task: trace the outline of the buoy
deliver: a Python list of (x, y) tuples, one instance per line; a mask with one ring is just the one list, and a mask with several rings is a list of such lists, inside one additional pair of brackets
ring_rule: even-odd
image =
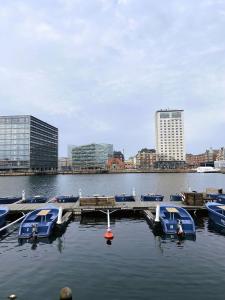
[(114, 236), (110, 229), (109, 229), (105, 232), (104, 237), (104, 238), (108, 240), (112, 240), (114, 237)]
[(72, 300), (72, 291), (69, 287), (65, 287), (61, 289), (60, 294), (60, 300)]
[(112, 240), (113, 238), (114, 237), (110, 227), (110, 214), (108, 209), (107, 212), (107, 222), (108, 226), (107, 230), (104, 235), (104, 238), (108, 240)]
[(18, 297), (14, 294), (12, 294), (7, 298), (12, 299), (16, 299)]

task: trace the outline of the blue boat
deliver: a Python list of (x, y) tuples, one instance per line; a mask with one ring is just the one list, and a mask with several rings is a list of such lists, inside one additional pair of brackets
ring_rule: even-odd
[(20, 238), (42, 237), (49, 237), (56, 223), (58, 215), (59, 210), (57, 207), (49, 206), (47, 207), (38, 209), (31, 212), (27, 214), (23, 221), (21, 223), (18, 236)]
[(141, 195), (141, 201), (163, 201), (164, 196), (163, 195), (153, 194), (144, 194), (146, 195)]
[(225, 204), (225, 194), (217, 193), (219, 194), (207, 194), (207, 197), (211, 199), (211, 200), (221, 204)]
[(4, 226), (6, 221), (6, 217), (9, 211), (10, 210), (6, 207), (2, 206), (0, 206), (0, 228)]
[(115, 197), (115, 201), (118, 202), (135, 202), (135, 197), (132, 195), (127, 195), (123, 194), (125, 195), (116, 195)]
[(78, 201), (79, 197), (80, 196), (76, 196), (70, 195), (72, 196), (68, 196), (60, 195), (62, 196), (57, 196), (50, 200), (52, 201), (49, 202), (64, 203), (74, 203)]
[(0, 205), (3, 204), (10, 204), (15, 203), (21, 200), (23, 198), (19, 197), (0, 197)]
[(174, 194), (170, 195), (170, 201), (184, 201), (184, 195), (182, 194)]
[(48, 199), (47, 197), (36, 195), (38, 196), (29, 197), (24, 200), (23, 199), (23, 203), (45, 203)]
[(213, 202), (209, 202), (205, 204), (208, 211), (209, 217), (215, 224), (221, 228), (225, 228), (225, 205), (220, 203)]
[(194, 221), (190, 214), (183, 208), (182, 207), (167, 205), (160, 205), (160, 212), (159, 216), (162, 227), (163, 232), (166, 234), (175, 234), (183, 236), (188, 235), (192, 235), (196, 233)]

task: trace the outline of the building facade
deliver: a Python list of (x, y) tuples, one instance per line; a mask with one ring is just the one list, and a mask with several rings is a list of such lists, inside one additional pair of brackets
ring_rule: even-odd
[(49, 170), (56, 170), (58, 163), (58, 129), (51, 125), (32, 116), (26, 115), (20, 116), (0, 116), (0, 170), (38, 170), (42, 171)]
[(144, 148), (140, 150), (136, 156), (136, 164), (137, 168), (144, 169), (151, 169), (154, 165), (156, 161), (156, 150), (154, 149), (150, 149)]
[(96, 144), (92, 144), (84, 145), (72, 148), (72, 164), (73, 168), (78, 170), (85, 169), (106, 169), (107, 165), (108, 159), (112, 158), (113, 154), (113, 145), (111, 144)]
[(184, 129), (183, 110), (171, 110), (168, 109), (156, 111), (155, 118), (156, 142), (156, 167), (163, 168), (174, 168), (183, 167), (185, 163), (185, 156), (184, 133)]

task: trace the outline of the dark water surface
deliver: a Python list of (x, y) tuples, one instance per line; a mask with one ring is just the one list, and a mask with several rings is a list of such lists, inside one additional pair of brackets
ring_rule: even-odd
[[(80, 219), (76, 219), (70, 223), (63, 234), (54, 235), (51, 240), (41, 240), (35, 244), (29, 243), (20, 244), (17, 239), (17, 229), (0, 241), (0, 299), (6, 299), (9, 294), (13, 293), (17, 294), (19, 300), (37, 300), (41, 299), (52, 300), (58, 299), (60, 287), (69, 286), (73, 289), (74, 299), (81, 300), (96, 299), (100, 300), (129, 299), (194, 299), (199, 300), (218, 299), (224, 299), (225, 273), (225, 257), (224, 252), (225, 236), (219, 233), (209, 226), (207, 218), (201, 218), (197, 223), (197, 233), (195, 241), (187, 240), (181, 242), (171, 239), (166, 240), (155, 236), (144, 219), (140, 218), (124, 218), (114, 217), (112, 227), (115, 237), (111, 246), (107, 245), (103, 237), (107, 223), (98, 218), (87, 217)], [(52, 196), (59, 194), (77, 194), (80, 187), (85, 195), (100, 194), (130, 193), (134, 186), (138, 194), (150, 192), (157, 192), (166, 195), (189, 188), (202, 192), (207, 187), (225, 188), (225, 175), (219, 174), (124, 174), (122, 175), (96, 175), (37, 177), (0, 177), (0, 196), (19, 195), (24, 188), (28, 196), (38, 194)]]

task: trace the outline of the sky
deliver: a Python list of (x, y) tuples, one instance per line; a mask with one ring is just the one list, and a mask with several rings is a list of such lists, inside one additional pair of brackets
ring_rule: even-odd
[(67, 156), (67, 145), (81, 145), (91, 143), (110, 143), (114, 145), (114, 149), (124, 151), (126, 157), (133, 156), (142, 148), (155, 148), (155, 111), (161, 109), (184, 109), (185, 139), (186, 153), (203, 153), (208, 147), (219, 148), (225, 145), (225, 0), (69, 0), (0, 0), (0, 115), (32, 115), (59, 128), (59, 156)]

